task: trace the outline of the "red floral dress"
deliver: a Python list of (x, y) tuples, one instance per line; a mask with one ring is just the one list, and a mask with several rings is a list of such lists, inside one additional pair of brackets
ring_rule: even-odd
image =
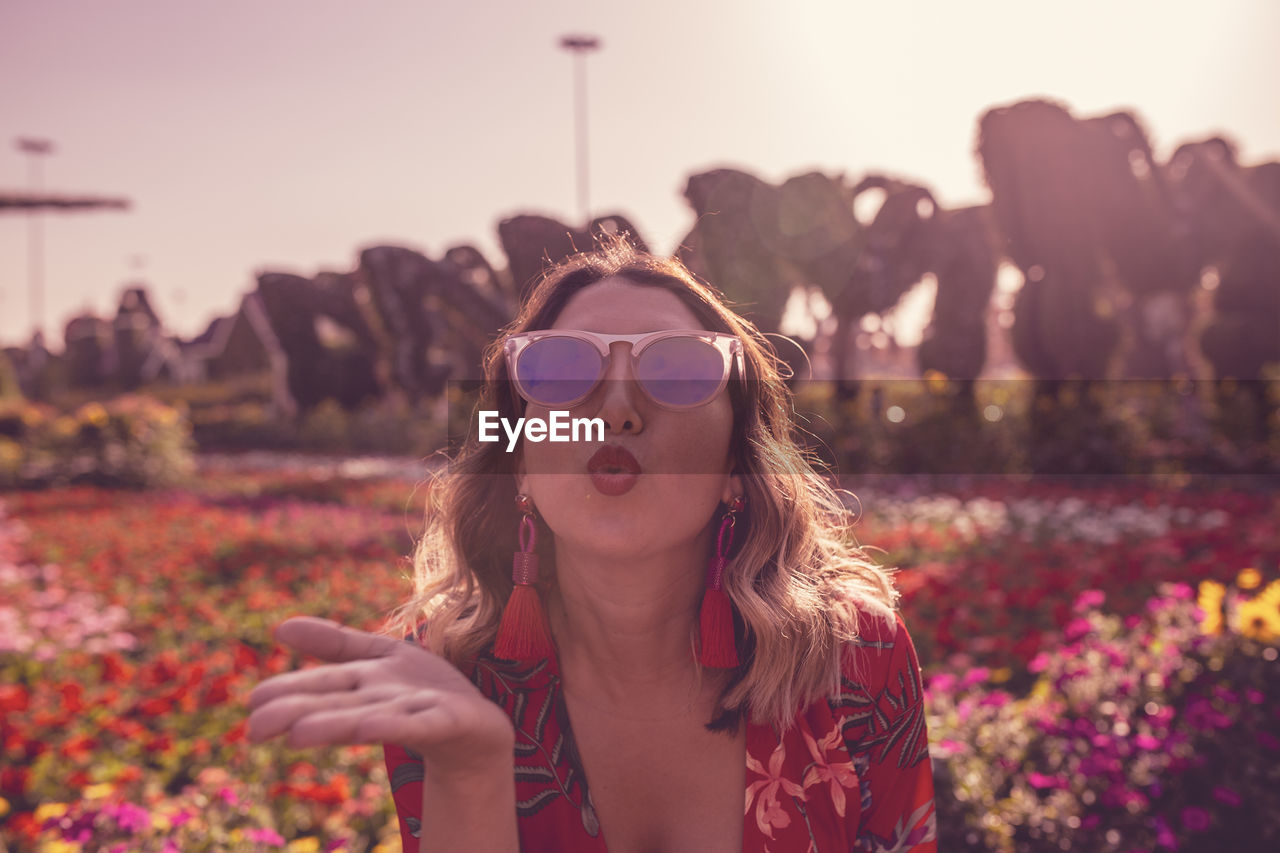
[[(850, 646), (838, 698), (812, 705), (781, 736), (771, 725), (748, 722), (746, 734), (746, 778), (743, 851), (782, 853), (841, 851), (936, 853), (936, 823), (919, 666), (914, 648), (899, 616), (893, 636), (883, 627)], [(477, 661), (469, 675), (478, 688), (511, 716), (516, 730), (515, 771), (519, 843), (524, 853), (603, 853), (607, 850), (569, 725), (557, 662), (554, 657), (534, 664), (505, 661), (488, 655)], [(385, 755), (405, 851), (415, 853), (419, 844), (423, 770), (420, 758), (401, 747), (387, 743)]]

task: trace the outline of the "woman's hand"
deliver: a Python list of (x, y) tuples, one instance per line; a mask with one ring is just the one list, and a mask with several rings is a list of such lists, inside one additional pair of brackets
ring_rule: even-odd
[(510, 719), (447, 661), (411, 643), (351, 629), (321, 618), (299, 617), (282, 623), (275, 638), (299, 651), (329, 661), (329, 665), (279, 675), (262, 682), (251, 692), (248, 737), (254, 743), (285, 734), (291, 747), (393, 742), (421, 755), (425, 771), (436, 784), (468, 781), (512, 773), (514, 734)]

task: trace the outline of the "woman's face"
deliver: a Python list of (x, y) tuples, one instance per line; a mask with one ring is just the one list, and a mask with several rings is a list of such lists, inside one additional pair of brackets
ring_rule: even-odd
[[(571, 418), (602, 418), (606, 424), (603, 444), (595, 440), (557, 443), (521, 441), (516, 487), (532, 499), (538, 513), (557, 538), (557, 546), (601, 557), (637, 558), (691, 545), (710, 521), (718, 503), (742, 492), (736, 477), (730, 477), (733, 415), (727, 387), (708, 403), (692, 409), (675, 411), (658, 406), (645, 395), (634, 379), (628, 342), (613, 342), (604, 379), (583, 402), (568, 410)], [(586, 287), (570, 299), (551, 328), (623, 335), (674, 329), (702, 329), (704, 324), (677, 296), (663, 287), (638, 285), (616, 276)], [(599, 476), (601, 446), (625, 448), (640, 465), (639, 478)], [(524, 417), (548, 418), (547, 408), (529, 403)]]

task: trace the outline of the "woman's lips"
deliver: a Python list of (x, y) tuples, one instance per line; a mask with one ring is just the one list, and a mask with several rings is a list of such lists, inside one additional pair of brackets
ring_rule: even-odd
[(635, 486), (642, 471), (641, 466), (632, 454), (618, 445), (605, 445), (598, 450), (587, 463), (587, 470), (596, 489), (601, 493), (608, 496), (619, 496), (629, 491)]

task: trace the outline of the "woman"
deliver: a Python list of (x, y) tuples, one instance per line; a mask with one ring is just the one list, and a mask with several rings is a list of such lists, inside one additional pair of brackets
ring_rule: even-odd
[(311, 619), (289, 620), (278, 631), (280, 640), (335, 664), (273, 678), (253, 692), (250, 732), (255, 741), (286, 732), (292, 745), (383, 742), (406, 850), (605, 851), (666, 851), (934, 850), (934, 811), (918, 664), (887, 575), (850, 542), (839, 497), (812, 471), (793, 441), (789, 394), (767, 341), (678, 263), (638, 253), (620, 239), (566, 262), (546, 275), (486, 359), (482, 410), (493, 410), (509, 424), (549, 419), (553, 410), (600, 421), (605, 434), (566, 442), (539, 441), (528, 431), (514, 448), (473, 435), (433, 490), (428, 529), (415, 554), (417, 596), (398, 612), (396, 637), (408, 629), (409, 644)]

